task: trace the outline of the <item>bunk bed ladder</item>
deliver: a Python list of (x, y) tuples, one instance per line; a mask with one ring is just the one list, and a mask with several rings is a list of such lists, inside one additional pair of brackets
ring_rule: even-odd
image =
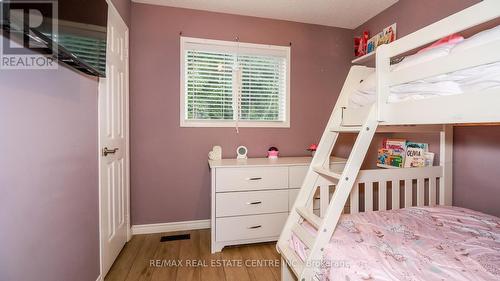
[[(341, 107), (336, 105), (321, 139), (317, 150), (294, 205), (279, 239), (277, 247), (283, 258), (300, 281), (312, 280), (318, 263), (322, 259), (324, 247), (329, 241), (334, 231), (345, 204), (347, 200), (374, 135), (378, 126), (376, 106), (372, 106), (364, 124), (360, 127), (348, 127), (342, 126)], [(344, 132), (359, 132), (343, 171), (331, 171), (329, 163), (331, 153), (339, 135)], [(337, 185), (323, 219), (313, 213), (312, 206), (319, 179)], [(304, 262), (289, 245), (292, 233), (302, 241), (309, 250)], [(310, 234), (301, 224), (305, 221), (318, 230), (315, 236)]]

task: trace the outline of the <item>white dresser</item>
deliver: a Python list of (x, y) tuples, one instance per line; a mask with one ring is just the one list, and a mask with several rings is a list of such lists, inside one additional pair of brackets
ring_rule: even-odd
[[(253, 158), (240, 160), (234, 159), (226, 159), (209, 161), (212, 182), (211, 193), (211, 245), (212, 253), (221, 251), (224, 246), (270, 241), (276, 241), (280, 234), (309, 167), (312, 157), (283, 157), (273, 160), (265, 158)], [(344, 164), (346, 159), (332, 158), (331, 163)]]

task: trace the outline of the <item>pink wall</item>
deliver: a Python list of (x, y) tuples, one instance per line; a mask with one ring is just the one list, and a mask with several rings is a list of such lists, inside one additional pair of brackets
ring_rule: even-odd
[[(263, 157), (270, 146), (277, 146), (283, 156), (297, 156), (306, 154), (305, 149), (310, 143), (318, 142), (349, 68), (352, 49), (352, 30), (249, 17), (132, 3), (131, 54), (131, 206), (133, 224), (141, 224), (206, 219), (210, 218), (210, 176), (206, 155), (213, 145), (223, 145), (223, 157), (236, 157), (235, 150), (238, 145), (247, 145), (250, 157)], [(180, 50), (179, 32), (186, 36), (225, 40), (233, 40), (237, 35), (242, 42), (287, 45), (292, 41), (291, 58), (291, 129), (256, 128), (241, 128), (237, 135), (234, 128), (179, 128), (180, 70), (179, 62)]]
[[(454, 134), (454, 193), (453, 200), (455, 205), (461, 206), (500, 216), (500, 205), (497, 200), (500, 196), (500, 175), (498, 171), (500, 155), (500, 145), (498, 140), (500, 136), (500, 126), (491, 126), (487, 127), (456, 127)], [(396, 21), (398, 37), (401, 37), (474, 4), (480, 1), (474, 0), (421, 0), (417, 1), (409, 0), (401, 0), (354, 31), (355, 35), (361, 34), (363, 30), (369, 30), (373, 35)]]

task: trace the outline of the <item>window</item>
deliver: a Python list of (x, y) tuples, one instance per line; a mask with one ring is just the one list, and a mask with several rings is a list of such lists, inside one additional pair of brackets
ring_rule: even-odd
[(70, 51), (90, 65), (98, 70), (103, 73), (106, 73), (106, 40), (90, 37), (86, 37), (69, 34), (60, 34), (56, 40), (57, 43), (63, 46)]
[(290, 107), (289, 82), (290, 48), (286, 47), (192, 38), (181, 37), (181, 117), (180, 124), (184, 127), (290, 127)]

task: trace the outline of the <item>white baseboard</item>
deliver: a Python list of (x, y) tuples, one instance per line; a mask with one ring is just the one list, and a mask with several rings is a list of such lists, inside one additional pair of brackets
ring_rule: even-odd
[(164, 223), (151, 224), (135, 225), (132, 226), (132, 235), (143, 234), (148, 234), (166, 232), (183, 231), (201, 229), (206, 229), (210, 228), (210, 220), (208, 219), (206, 220), (184, 221), (180, 222)]
[(100, 274), (99, 276), (98, 276), (96, 281), (103, 281), (103, 280)]

